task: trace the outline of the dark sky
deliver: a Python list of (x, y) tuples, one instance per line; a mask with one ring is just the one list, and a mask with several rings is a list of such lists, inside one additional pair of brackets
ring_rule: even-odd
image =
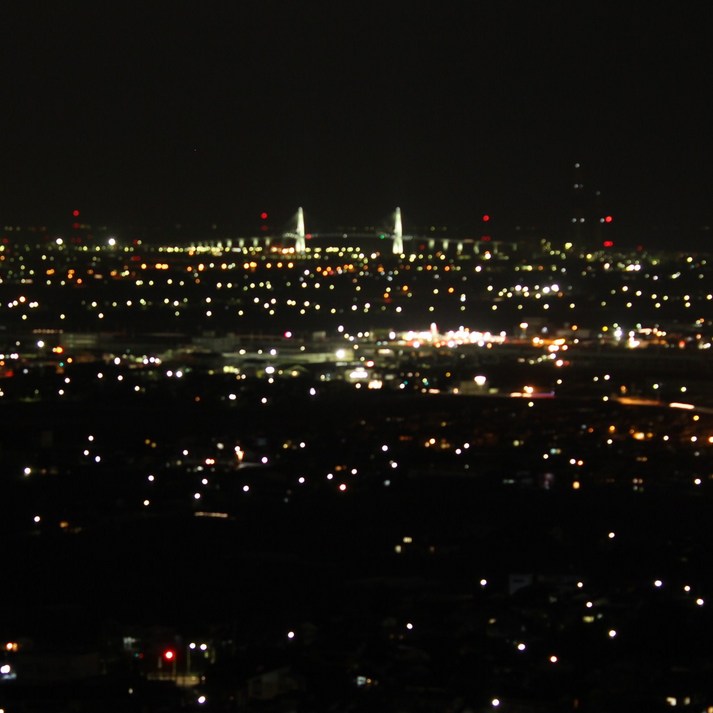
[(1, 12), (0, 222), (61, 224), (76, 206), (88, 220), (109, 224), (217, 224), (246, 232), (256, 229), (261, 209), (279, 226), (302, 204), (313, 229), (382, 222), (395, 205), (401, 205), (406, 225), (448, 224), (468, 233), (488, 211), (503, 229), (519, 224), (557, 231), (569, 217), (573, 162), (582, 161), (587, 190), (600, 189), (602, 210), (615, 216), (620, 229), (646, 231), (652, 226), (713, 224), (713, 117), (709, 99), (713, 60), (711, 45), (713, 10), (707, 2), (470, 1), (235, 0), (231, 2), (6, 2)]

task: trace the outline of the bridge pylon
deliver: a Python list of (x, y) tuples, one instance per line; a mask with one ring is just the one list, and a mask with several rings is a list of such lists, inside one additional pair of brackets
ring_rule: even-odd
[(299, 206), (295, 218), (295, 229), (286, 231), (283, 235), (283, 239), (291, 238), (295, 240), (295, 253), (305, 253), (306, 249), (306, 234), (303, 208)]
[(404, 253), (403, 230), (401, 211), (400, 207), (396, 207), (394, 214), (394, 227), (392, 235), (392, 252), (396, 255), (400, 255)]
[(303, 253), (306, 251), (305, 234), (305, 226), (303, 208), (299, 206), (297, 213), (296, 240), (295, 249), (297, 253)]

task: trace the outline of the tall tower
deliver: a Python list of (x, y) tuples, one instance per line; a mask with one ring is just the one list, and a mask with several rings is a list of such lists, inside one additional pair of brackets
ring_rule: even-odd
[(571, 213), (571, 237), (572, 241), (576, 246), (581, 247), (584, 245), (588, 226), (586, 225), (588, 214), (586, 197), (583, 174), (583, 170), (580, 162), (575, 162), (573, 166), (572, 198), (570, 211)]
[(400, 207), (396, 207), (394, 214), (394, 228), (392, 236), (392, 240), (393, 254), (400, 255), (404, 253), (403, 232), (402, 220)]
[(572, 177), (570, 215), (571, 226), (570, 239), (577, 247), (589, 247), (595, 236), (600, 191), (593, 191), (592, 185), (585, 183), (585, 170), (580, 162), (573, 163)]

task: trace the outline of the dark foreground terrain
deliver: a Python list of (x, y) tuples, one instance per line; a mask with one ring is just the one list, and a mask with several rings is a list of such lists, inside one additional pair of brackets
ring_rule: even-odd
[(615, 404), (593, 408), (586, 399), (536, 400), (359, 392), (340, 384), (315, 386), (298, 380), (265, 388), (247, 380), (233, 401), (205, 388), (197, 402), (190, 388), (157, 388), (138, 397), (117, 392), (100, 399), (56, 402), (27, 399), (3, 404), (1, 508), (3, 559), (0, 642), (7, 642), (0, 703), (8, 711), (162, 710), (457, 711), (660, 710), (676, 704), (695, 711), (713, 704), (711, 630), (710, 510), (712, 464), (709, 415)]

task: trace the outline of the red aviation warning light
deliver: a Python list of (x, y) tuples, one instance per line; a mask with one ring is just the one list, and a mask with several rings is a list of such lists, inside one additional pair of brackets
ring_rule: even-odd
[(603, 241), (603, 247), (606, 248), (610, 248), (614, 246), (614, 242), (611, 240), (607, 240)]
[(78, 209), (74, 209), (72, 212), (72, 216), (76, 218), (80, 216), (80, 212)]
[(260, 232), (267, 232), (269, 229), (267, 222), (269, 215), (267, 211), (262, 211), (260, 214), (261, 223), (260, 228)]
[[(481, 220), (484, 223), (489, 223), (491, 219), (491, 215), (487, 213), (482, 215)], [(481, 241), (485, 242), (489, 242), (492, 240), (492, 236), (488, 234), (482, 234), (481, 237)], [(488, 228), (484, 228), (484, 230), (486, 229)]]
[(613, 221), (613, 217), (610, 215), (608, 215), (604, 217), (604, 222), (606, 223), (610, 223)]

